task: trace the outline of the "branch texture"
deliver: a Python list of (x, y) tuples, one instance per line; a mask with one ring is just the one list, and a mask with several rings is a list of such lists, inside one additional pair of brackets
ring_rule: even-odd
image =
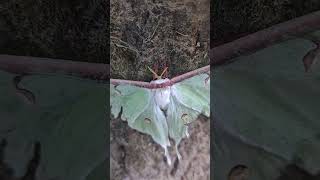
[(102, 80), (107, 81), (109, 78), (109, 64), (90, 63), (65, 60), (45, 58), (33, 57), (20, 56), (6, 55), (0, 55), (0, 70), (6, 71), (11, 73), (20, 74), (48, 74), (55, 73), (74, 76), (82, 78), (86, 78), (98, 80)]
[(168, 82), (167, 82), (160, 84), (154, 84), (147, 82), (140, 81), (136, 81), (117, 79), (112, 79), (110, 80), (111, 84), (115, 85), (124, 84), (128, 84), (140, 87), (142, 87), (150, 89), (162, 88), (173, 85), (174, 84), (189, 78), (203, 73), (208, 73), (209, 75), (210, 69), (210, 65), (203, 67), (175, 77), (173, 78)]

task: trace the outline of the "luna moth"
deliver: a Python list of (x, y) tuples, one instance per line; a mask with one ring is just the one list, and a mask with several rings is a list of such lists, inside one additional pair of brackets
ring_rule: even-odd
[(168, 151), (168, 147), (171, 146), (169, 138), (172, 138), (175, 142), (175, 149), (178, 159), (180, 160), (181, 156), (178, 150), (178, 145), (183, 138), (189, 136), (188, 129), (188, 124), (194, 121), (201, 113), (209, 118), (210, 94), (210, 66), (207, 66), (170, 79), (166, 78), (162, 78), (163, 73), (167, 70), (167, 68), (159, 75), (149, 68), (150, 71), (155, 75), (157, 79), (150, 82), (144, 82), (115, 79), (111, 79), (110, 84), (111, 106), (111, 112), (113, 116), (117, 117), (120, 115), (121, 119), (127, 121), (130, 127), (146, 134), (152, 135), (153, 140), (163, 148), (166, 158), (168, 164), (171, 165), (171, 159)]

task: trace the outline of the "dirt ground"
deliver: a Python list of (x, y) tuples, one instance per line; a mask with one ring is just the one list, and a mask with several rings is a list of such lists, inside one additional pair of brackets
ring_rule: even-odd
[(210, 0), (204, 0), (197, 1), (189, 0), (174, 0), (166, 1), (136, 0), (120, 0), (122, 1), (111, 0), (111, 7), (111, 77), (116, 78), (138, 80), (148, 81), (152, 80), (152, 75), (147, 68), (147, 66), (156, 69), (157, 65), (160, 72), (164, 66), (169, 66), (169, 78), (204, 66), (209, 64), (209, 60), (207, 53), (209, 42), (209, 24)]

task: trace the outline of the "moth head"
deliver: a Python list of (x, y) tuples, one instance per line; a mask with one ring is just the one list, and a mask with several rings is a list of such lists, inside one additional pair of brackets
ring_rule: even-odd
[(162, 77), (166, 71), (167, 71), (168, 67), (165, 68), (159, 76), (154, 70), (153, 70), (149, 67), (147, 68), (151, 71), (155, 78), (156, 79), (158, 80), (163, 79)]

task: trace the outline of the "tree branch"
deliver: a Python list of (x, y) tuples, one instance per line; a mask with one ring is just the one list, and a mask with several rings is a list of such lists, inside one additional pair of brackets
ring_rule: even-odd
[(116, 85), (123, 84), (127, 84), (136, 86), (150, 89), (163, 88), (169, 86), (170, 86), (181, 81), (197, 75), (200, 74), (205, 73), (209, 73), (210, 71), (210, 65), (208, 65), (206, 66), (189, 72), (175, 77), (173, 78), (168, 82), (163, 83), (159, 84), (154, 84), (147, 82), (140, 81), (136, 81), (117, 79), (111, 79), (110, 82), (111, 84)]
[(0, 55), (0, 69), (11, 73), (20, 74), (43, 74), (58, 73), (66, 75), (70, 75), (82, 78), (87, 78), (91, 79), (107, 81), (109, 78), (109, 64), (102, 64), (94, 63), (80, 62), (65, 60), (45, 58), (33, 57), (20, 56), (6, 55)]

